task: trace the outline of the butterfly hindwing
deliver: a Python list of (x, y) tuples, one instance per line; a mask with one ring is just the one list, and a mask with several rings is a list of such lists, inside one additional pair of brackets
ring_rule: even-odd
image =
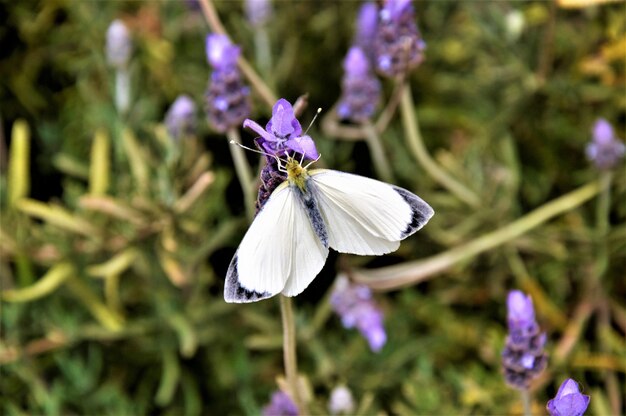
[(340, 252), (364, 255), (378, 255), (395, 251), (399, 246), (399, 242), (421, 228), (434, 214), (432, 208), (420, 198), (407, 190), (365, 177), (332, 170), (310, 170), (309, 186), (318, 203), (327, 228), (330, 247)]
[(296, 188), (285, 184), (278, 187), (257, 215), (244, 237), (235, 256), (231, 262), (227, 275), (224, 292), (226, 301), (239, 303), (250, 302), (270, 297), (282, 292), (288, 296), (295, 296), (306, 288), (323, 267), (329, 251), (319, 236), (320, 231), (314, 228), (301, 194)]

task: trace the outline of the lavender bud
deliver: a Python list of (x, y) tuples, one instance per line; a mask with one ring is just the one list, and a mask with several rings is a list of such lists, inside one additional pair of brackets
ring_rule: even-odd
[(117, 19), (112, 22), (107, 30), (106, 37), (106, 47), (105, 45), (107, 63), (117, 69), (123, 69), (128, 65), (132, 51), (132, 45), (130, 37), (130, 33), (125, 24), (121, 20)]
[(586, 154), (588, 159), (600, 170), (609, 170), (615, 168), (624, 156), (626, 150), (626, 146), (615, 136), (613, 128), (607, 120), (599, 118), (594, 125), (592, 133), (592, 141), (586, 146)]
[(195, 130), (196, 124), (195, 114), (196, 110), (194, 102), (186, 95), (181, 95), (173, 103), (167, 113), (165, 119), (165, 124), (169, 133), (172, 138), (177, 139), (185, 135), (190, 134)]
[(207, 36), (206, 43), (206, 50), (208, 62), (213, 68), (208, 89), (205, 95), (207, 106), (207, 116), (210, 123), (218, 132), (224, 132), (230, 128), (238, 126), (250, 114), (249, 89), (243, 82), (241, 75), (237, 67), (237, 60), (240, 54), (240, 48), (230, 42), (227, 36), (212, 34)]
[(423, 61), (423, 55), (426, 45), (422, 39), (414, 19), (414, 11), (410, 0), (387, 0), (379, 14), (378, 27), (375, 45), (376, 55), (376, 69), (382, 75), (389, 77), (394, 77), (405, 74)]
[(358, 284), (351, 284), (348, 278), (344, 275), (338, 275), (330, 300), (331, 305), (334, 311), (341, 317), (342, 323), (345, 328), (352, 328), (356, 327), (367, 340), (372, 351), (376, 352), (380, 351), (386, 342), (386, 335), (383, 324), (383, 315), (381, 311), (372, 296), (371, 290), (367, 286)]
[(332, 390), (329, 401), (328, 406), (329, 413), (333, 415), (342, 414), (353, 414), (355, 410), (355, 406), (353, 398), (351, 392), (347, 387), (343, 386), (337, 386)]
[(359, 10), (357, 20), (355, 38), (353, 44), (361, 49), (365, 54), (372, 64), (375, 62), (375, 42), (378, 22), (378, 8), (376, 4), (372, 2), (368, 2), (363, 4)]
[(282, 391), (277, 391), (272, 394), (271, 400), (268, 405), (264, 407), (262, 412), (263, 416), (298, 416), (299, 412), (295, 404), (287, 394)]
[(508, 315), (507, 319), (509, 332), (502, 355), (504, 373), (507, 384), (518, 389), (528, 389), (531, 380), (537, 376), (546, 367), (547, 359), (544, 348), (547, 338), (545, 333), (541, 333), (535, 318), (532, 299), (520, 291), (510, 291), (507, 300)]
[(581, 394), (579, 390), (578, 383), (571, 378), (564, 381), (561, 385), (554, 399), (552, 399), (548, 402), (546, 407), (551, 416), (582, 416), (585, 412), (590, 401), (590, 396)]
[(347, 119), (357, 122), (361, 122), (369, 119), (373, 115), (380, 98), (380, 83), (376, 77), (370, 72), (370, 65), (365, 55), (361, 49), (357, 47), (351, 47), (344, 62), (344, 69), (345, 73), (342, 82), (342, 95), (337, 110), (338, 116), (342, 119)]
[(264, 25), (268, 22), (272, 15), (272, 6), (270, 0), (246, 0), (244, 4), (245, 8), (246, 16), (248, 20), (253, 27), (259, 27)]

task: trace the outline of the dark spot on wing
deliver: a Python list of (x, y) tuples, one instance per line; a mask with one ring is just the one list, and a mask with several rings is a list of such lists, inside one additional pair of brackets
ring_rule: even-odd
[(224, 293), (224, 297), (227, 302), (242, 303), (252, 302), (268, 298), (272, 296), (270, 293), (262, 293), (246, 289), (240, 285), (239, 280), (237, 264), (238, 262), (238, 257), (236, 253), (230, 264), (226, 277)]
[(402, 238), (404, 239), (424, 226), (434, 214), (434, 210), (429, 205), (416, 195), (402, 188), (393, 186), (393, 189), (410, 205), (412, 213), (410, 222), (407, 224), (406, 228), (402, 233)]

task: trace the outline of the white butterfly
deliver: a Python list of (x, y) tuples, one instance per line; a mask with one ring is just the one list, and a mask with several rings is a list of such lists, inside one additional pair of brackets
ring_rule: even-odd
[(423, 227), (434, 214), (433, 209), (419, 197), (404, 189), (366, 177), (325, 169), (309, 170), (298, 161), (289, 156), (283, 168), (289, 177), (274, 190), (253, 221), (230, 264), (226, 278), (224, 296), (227, 302), (241, 303), (257, 301), (271, 297), (279, 293), (288, 296), (298, 295), (308, 286), (324, 266), (330, 247), (338, 252), (362, 255), (381, 255), (397, 250), (401, 241)]

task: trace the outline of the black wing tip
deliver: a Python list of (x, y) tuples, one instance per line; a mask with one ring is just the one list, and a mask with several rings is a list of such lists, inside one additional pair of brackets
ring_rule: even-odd
[(402, 234), (402, 238), (405, 238), (411, 235), (423, 227), (430, 219), (434, 214), (433, 208), (419, 197), (411, 192), (404, 189), (394, 186), (393, 189), (410, 205), (412, 213), (410, 222), (408, 223), (406, 228)]
[(238, 258), (236, 253), (229, 266), (225, 281), (224, 294), (224, 298), (227, 303), (249, 303), (265, 299), (271, 297), (272, 295), (266, 292), (262, 293), (247, 289), (240, 285), (237, 266)]

